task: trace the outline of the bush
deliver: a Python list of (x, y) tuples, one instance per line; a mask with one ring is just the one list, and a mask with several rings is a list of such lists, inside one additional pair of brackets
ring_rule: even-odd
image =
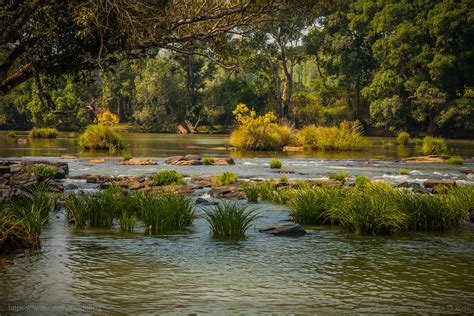
[(184, 183), (182, 175), (177, 172), (173, 170), (162, 170), (154, 175), (153, 177), (153, 181), (154, 185), (159, 186), (165, 185), (180, 184), (184, 184)]
[(409, 138), (410, 138), (410, 134), (406, 132), (400, 132), (397, 137), (397, 140), (400, 145), (404, 145), (408, 144)]
[(387, 185), (379, 183), (372, 183), (364, 191), (354, 190), (340, 201), (339, 205), (335, 205), (329, 209), (328, 214), (332, 221), (336, 221), (340, 223), (342, 227), (358, 234), (372, 234), (389, 233), (393, 230), (405, 228), (408, 220), (408, 216), (397, 208), (397, 204), (393, 198), (394, 193), (394, 189)]
[(349, 176), (349, 174), (345, 172), (340, 172), (338, 173), (329, 175), (329, 179), (335, 180), (341, 182), (343, 184), (344, 184)]
[(124, 150), (126, 147), (125, 141), (123, 139), (114, 129), (108, 126), (98, 125), (88, 125), (84, 133), (80, 137), (79, 141), (79, 145), (85, 150), (108, 150), (112, 152), (118, 152)]
[(399, 173), (401, 175), (407, 175), (409, 174), (409, 170), (405, 168), (400, 168)]
[(27, 173), (31, 173), (35, 174), (38, 178), (39, 181), (43, 181), (49, 179), (54, 179), (57, 173), (57, 168), (53, 166), (51, 166), (44, 164), (35, 164), (24, 169), (23, 171)]
[(445, 140), (442, 138), (436, 138), (427, 136), (423, 139), (422, 152), (426, 155), (438, 155), (445, 154), (447, 151), (447, 146)]
[(6, 135), (7, 138), (15, 138), (16, 136), (16, 135), (15, 131), (8, 131)]
[(206, 165), (213, 165), (215, 163), (215, 159), (210, 157), (204, 157), (203, 160), (203, 164)]
[(209, 224), (212, 232), (214, 236), (233, 237), (244, 236), (246, 232), (253, 222), (258, 216), (256, 210), (250, 209), (246, 206), (239, 205), (237, 202), (223, 202), (204, 212), (204, 217)]
[(462, 157), (458, 156), (451, 156), (450, 158), (446, 160), (446, 164), (451, 165), (463, 165), (464, 163), (464, 161)]
[(123, 154), (123, 159), (124, 161), (128, 161), (132, 159), (132, 155), (130, 153), (127, 153)]
[(31, 138), (56, 138), (58, 134), (58, 131), (54, 128), (34, 128), (30, 131), (29, 136)]
[(281, 161), (277, 159), (273, 159), (271, 160), (269, 165), (271, 169), (281, 169), (282, 165)]
[(249, 110), (247, 106), (239, 103), (233, 113), (239, 125), (232, 133), (230, 137), (230, 143), (235, 147), (242, 150), (280, 150), (286, 145), (291, 143), (293, 136), (293, 130), (291, 126), (285, 125), (280, 125), (276, 124), (276, 117), (273, 112), (269, 112), (262, 116), (258, 116), (254, 110)]
[(235, 173), (231, 172), (224, 172), (223, 174), (219, 175), (216, 181), (216, 184), (219, 186), (225, 185), (229, 185), (234, 183), (237, 182), (237, 177)]
[(337, 150), (362, 150), (367, 148), (370, 144), (369, 140), (362, 135), (361, 126), (356, 122), (352, 123), (345, 121), (340, 123), (339, 127), (324, 127), (312, 125), (307, 126), (297, 132), (296, 138), (297, 144), (308, 149)]
[(119, 123), (119, 116), (113, 113), (109, 110), (106, 110), (98, 115), (96, 119), (96, 123), (100, 125), (113, 126), (118, 125)]

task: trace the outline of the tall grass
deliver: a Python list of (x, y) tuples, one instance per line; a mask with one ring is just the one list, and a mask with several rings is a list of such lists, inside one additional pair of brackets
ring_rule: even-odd
[(48, 179), (54, 179), (57, 173), (57, 168), (53, 166), (51, 166), (44, 164), (35, 164), (24, 169), (24, 172), (31, 173), (35, 174), (37, 177), (39, 181), (44, 181)]
[(458, 156), (452, 156), (448, 159), (447, 159), (445, 163), (449, 165), (463, 165), (464, 163), (464, 161), (462, 157)]
[(225, 172), (222, 174), (220, 174), (216, 180), (216, 184), (219, 186), (226, 185), (230, 185), (236, 182), (237, 182), (237, 177), (235, 173), (231, 172)]
[(338, 173), (337, 173), (329, 175), (329, 179), (335, 180), (341, 182), (343, 184), (344, 184), (349, 176), (349, 174), (345, 172), (340, 172)]
[(393, 198), (393, 188), (388, 185), (377, 183), (373, 183), (362, 191), (360, 190), (354, 190), (337, 205), (332, 206), (328, 211), (328, 215), (333, 221), (337, 221), (343, 227), (358, 234), (380, 234), (389, 233), (394, 230), (399, 230), (407, 227), (408, 217), (406, 214), (399, 210)]
[(29, 136), (31, 138), (56, 138), (58, 134), (58, 131), (54, 128), (34, 128), (30, 131)]
[(295, 222), (304, 225), (323, 223), (325, 219), (324, 213), (327, 211), (327, 205), (329, 197), (327, 189), (319, 188), (313, 189), (306, 189), (294, 192), (288, 203), (290, 210), (290, 217)]
[(85, 150), (108, 150), (112, 152), (120, 152), (126, 148), (126, 144), (122, 137), (110, 126), (98, 125), (89, 125), (84, 132), (80, 137), (79, 141), (79, 145)]
[(234, 130), (230, 136), (230, 143), (235, 147), (241, 150), (281, 150), (284, 146), (289, 145), (292, 141), (294, 132), (292, 126), (286, 125), (271, 124), (269, 125), (256, 125), (249, 127), (245, 126), (241, 126)]
[(179, 184), (184, 184), (183, 178), (182, 175), (177, 172), (173, 170), (161, 170), (153, 176), (153, 179), (154, 185), (160, 186), (164, 185)]
[(282, 164), (280, 160), (276, 159), (272, 159), (269, 164), (270, 168), (273, 169), (280, 169), (282, 168)]
[(214, 236), (233, 237), (244, 236), (246, 231), (248, 230), (252, 223), (258, 216), (256, 210), (247, 208), (247, 206), (241, 205), (235, 202), (223, 202), (207, 210), (204, 210), (204, 217), (209, 224), (212, 232)]
[(242, 188), (246, 195), (247, 201), (251, 203), (252, 202), (258, 202), (259, 194), (259, 189), (257, 184), (255, 183), (244, 183), (243, 185), (242, 183)]
[(474, 185), (470, 185), (466, 186), (449, 187), (443, 196), (445, 204), (450, 208), (452, 212), (459, 212), (465, 219), (469, 219), (474, 222)]
[(334, 150), (362, 150), (367, 148), (370, 144), (369, 140), (362, 135), (362, 131), (360, 125), (356, 123), (352, 123), (345, 121), (340, 124), (339, 126), (327, 127), (311, 125), (305, 127), (296, 134), (297, 144), (306, 148), (311, 149)]

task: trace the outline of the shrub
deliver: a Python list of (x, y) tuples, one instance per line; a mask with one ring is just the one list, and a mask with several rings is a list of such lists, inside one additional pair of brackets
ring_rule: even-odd
[(6, 135), (7, 138), (15, 138), (16, 136), (16, 135), (15, 131), (8, 131)]
[(423, 140), (421, 139), (416, 139), (415, 142), (415, 146), (418, 147), (422, 147), (423, 145)]
[(35, 164), (24, 169), (24, 172), (31, 173), (35, 174), (40, 182), (49, 179), (54, 179), (57, 173), (57, 168), (53, 166), (51, 166), (44, 164)]
[(371, 183), (368, 177), (366, 176), (360, 175), (362, 176), (358, 176), (355, 181), (355, 188), (359, 190), (363, 190), (365, 188)]
[(209, 224), (212, 232), (214, 236), (233, 237), (244, 236), (246, 232), (258, 215), (254, 209), (250, 209), (246, 206), (240, 205), (235, 202), (224, 202), (204, 211), (204, 217)]
[(204, 157), (203, 160), (203, 164), (206, 165), (211, 165), (215, 163), (215, 159), (210, 157)]
[(253, 183), (246, 183), (242, 185), (242, 189), (244, 190), (248, 202), (258, 202), (259, 192), (259, 188), (257, 184)]
[(237, 177), (235, 173), (231, 172), (224, 172), (223, 174), (219, 175), (216, 181), (216, 184), (219, 186), (225, 185), (229, 185), (234, 183), (237, 182)]
[(325, 127), (310, 125), (305, 127), (298, 132), (296, 136), (297, 144), (309, 149), (338, 150), (362, 150), (370, 146), (370, 142), (362, 134), (362, 130), (360, 124), (357, 122), (352, 123), (345, 121), (340, 123), (339, 127)]
[(400, 132), (397, 137), (397, 140), (400, 145), (404, 145), (408, 144), (409, 138), (410, 138), (410, 134), (406, 132)]
[(118, 152), (124, 150), (126, 147), (125, 141), (123, 139), (114, 129), (108, 126), (96, 125), (88, 125), (84, 133), (80, 136), (79, 145), (85, 150), (108, 150), (112, 152)]
[(119, 122), (119, 116), (113, 113), (109, 110), (106, 110), (98, 115), (96, 119), (96, 123), (100, 125), (110, 126), (114, 126), (118, 124)]
[(329, 175), (329, 179), (335, 180), (341, 182), (343, 185), (349, 176), (349, 174), (345, 172), (340, 172), (338, 173), (337, 173)]
[(183, 178), (182, 175), (177, 172), (173, 170), (162, 170), (154, 175), (153, 177), (153, 181), (154, 185), (159, 186), (165, 185), (180, 184), (184, 184)]
[(409, 170), (405, 168), (400, 168), (399, 173), (401, 175), (407, 175), (409, 174)]
[(58, 131), (54, 128), (34, 128), (30, 131), (29, 136), (31, 138), (56, 138), (58, 134)]
[(239, 103), (233, 113), (239, 126), (232, 133), (230, 137), (230, 143), (235, 147), (242, 150), (281, 150), (286, 145), (290, 144), (292, 140), (293, 130), (291, 126), (285, 125), (280, 125), (276, 124), (276, 117), (273, 112), (269, 112), (262, 116), (258, 116), (254, 110), (249, 110), (247, 106)]
[(394, 194), (394, 189), (387, 185), (379, 183), (372, 183), (364, 191), (354, 190), (343, 199), (341, 199), (339, 205), (334, 205), (329, 209), (328, 214), (332, 221), (336, 221), (340, 223), (342, 227), (358, 234), (371, 234), (390, 233), (392, 230), (405, 228), (407, 224), (407, 215), (399, 210), (393, 198), (391, 198)]
[(462, 157), (458, 156), (451, 156), (450, 158), (446, 160), (446, 164), (451, 165), (463, 165), (464, 163), (464, 161)]
[(442, 138), (434, 138), (428, 136), (423, 139), (422, 152), (426, 155), (438, 155), (445, 154), (447, 151), (447, 146), (445, 140)]
[(273, 159), (271, 160), (269, 165), (271, 169), (281, 169), (282, 165), (281, 161), (277, 159)]
[(129, 153), (124, 153), (123, 155), (123, 159), (124, 161), (128, 161), (132, 159), (132, 155)]

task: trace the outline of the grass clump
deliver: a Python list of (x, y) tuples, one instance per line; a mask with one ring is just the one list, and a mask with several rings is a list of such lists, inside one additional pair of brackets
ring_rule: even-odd
[(329, 175), (329, 179), (335, 180), (341, 182), (343, 184), (344, 184), (349, 176), (349, 174), (345, 172), (340, 172), (338, 173), (337, 173)]
[(28, 196), (19, 197), (6, 201), (0, 202), (0, 253), (6, 253), (21, 248), (37, 248), (41, 246), (40, 235), (44, 226), (49, 221), (49, 212), (54, 210), (57, 201), (57, 197), (48, 192), (49, 184), (43, 183), (29, 189)]
[(339, 126), (328, 127), (309, 125), (298, 131), (296, 136), (297, 144), (308, 149), (337, 150), (362, 150), (367, 148), (370, 144), (369, 140), (362, 135), (362, 126), (357, 122), (352, 123), (344, 120)]
[(466, 186), (451, 187), (447, 189), (443, 197), (446, 204), (452, 211), (456, 212), (460, 212), (464, 218), (474, 222), (474, 185), (469, 185)]
[(281, 169), (282, 165), (281, 161), (277, 159), (272, 159), (269, 164), (270, 168), (273, 169)]
[(250, 203), (254, 202), (258, 202), (259, 194), (259, 188), (257, 184), (253, 183), (246, 183), (242, 185), (242, 188), (246, 195), (247, 201)]
[(405, 168), (400, 168), (399, 173), (399, 175), (407, 175), (409, 174), (409, 170)]
[(79, 145), (85, 150), (108, 150), (112, 152), (119, 152), (125, 149), (126, 147), (125, 141), (123, 139), (113, 128), (109, 126), (99, 125), (89, 125), (79, 139)]
[(464, 161), (462, 157), (458, 156), (452, 156), (448, 159), (447, 159), (445, 163), (449, 165), (463, 165), (464, 163)]
[(447, 145), (444, 139), (443, 138), (439, 138), (431, 137), (428, 136), (423, 139), (423, 144), (421, 149), (424, 154), (427, 155), (438, 155), (445, 154), (447, 151)]
[(51, 166), (44, 164), (35, 164), (24, 169), (23, 171), (27, 173), (31, 173), (35, 174), (40, 182), (49, 179), (53, 179), (56, 177), (57, 173), (57, 168), (53, 166)]
[(6, 135), (7, 138), (15, 138), (16, 136), (16, 135), (15, 131), (8, 131)]
[(177, 184), (184, 184), (184, 181), (182, 175), (177, 172), (173, 170), (162, 170), (154, 175), (153, 177), (153, 181), (154, 185), (159, 186)]
[(158, 196), (147, 193), (141, 195), (139, 204), (140, 206), (140, 213), (143, 221), (147, 228), (148, 232), (152, 233), (161, 232), (174, 229), (181, 228), (191, 225), (195, 217), (194, 206), (189, 198), (179, 195), (166, 195)]
[(406, 132), (400, 132), (397, 136), (397, 140), (399, 145), (407, 145), (410, 138), (410, 134)]
[(237, 177), (235, 173), (231, 172), (224, 172), (223, 174), (219, 175), (216, 181), (216, 184), (219, 186), (226, 185), (230, 185), (236, 182), (237, 182)]
[(215, 159), (210, 157), (204, 157), (203, 160), (203, 164), (206, 165), (213, 165), (215, 163)]
[(290, 210), (290, 217), (295, 222), (304, 225), (311, 225), (325, 222), (324, 214), (327, 210), (327, 204), (329, 196), (326, 188), (316, 188), (314, 189), (305, 189), (297, 191), (293, 194), (288, 203)]
[(397, 208), (397, 204), (392, 197), (394, 192), (392, 187), (388, 185), (380, 183), (373, 183), (362, 191), (358, 190), (354, 190), (343, 199), (341, 199), (339, 205), (335, 205), (330, 208), (327, 215), (334, 221), (340, 223), (343, 228), (353, 231), (357, 234), (382, 234), (389, 233), (394, 230), (402, 229), (406, 227), (408, 220), (408, 216)]
[(367, 176), (361, 175), (362, 176), (358, 176), (355, 181), (355, 188), (359, 190), (363, 190), (364, 189), (371, 183), (369, 178)]
[(54, 128), (34, 128), (30, 131), (29, 136), (31, 138), (56, 138), (58, 134), (58, 131)]
[(122, 155), (124, 161), (129, 161), (133, 158), (131, 154), (128, 152), (129, 153), (124, 153), (123, 156)]
[(247, 206), (241, 205), (235, 202), (223, 202), (207, 210), (204, 210), (204, 217), (209, 224), (213, 235), (225, 237), (235, 237), (244, 236), (246, 231), (248, 230), (252, 223), (258, 216), (256, 210), (247, 208)]

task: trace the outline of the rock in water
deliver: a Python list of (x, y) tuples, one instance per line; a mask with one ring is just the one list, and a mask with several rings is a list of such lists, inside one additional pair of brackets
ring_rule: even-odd
[(451, 179), (429, 179), (425, 181), (424, 181), (423, 185), (427, 188), (434, 188), (437, 186), (456, 186), (456, 181)]
[(289, 225), (285, 225), (267, 228), (265, 229), (259, 230), (259, 232), (269, 234), (271, 234), (275, 236), (303, 236), (307, 233), (306, 232), (300, 225), (296, 224), (287, 224)]

